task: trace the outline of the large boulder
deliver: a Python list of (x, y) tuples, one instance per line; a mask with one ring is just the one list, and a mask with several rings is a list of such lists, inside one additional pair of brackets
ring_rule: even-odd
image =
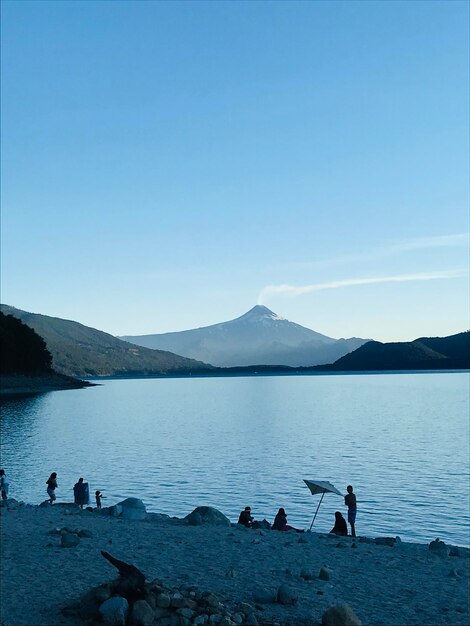
[(196, 525), (204, 524), (207, 525), (219, 525), (230, 526), (231, 524), (229, 519), (222, 513), (213, 507), (201, 506), (195, 509), (188, 515), (184, 518), (189, 524)]
[(128, 602), (125, 598), (118, 596), (114, 596), (105, 601), (99, 608), (99, 613), (102, 620), (107, 626), (125, 626), (129, 610), (129, 606)]
[(285, 605), (294, 605), (298, 602), (298, 597), (297, 593), (288, 586), (284, 584), (278, 588), (277, 595), (277, 600), (280, 604)]
[(332, 606), (325, 611), (322, 616), (322, 626), (362, 626), (362, 623), (349, 605), (345, 604), (342, 605)]
[(132, 611), (129, 622), (130, 626), (152, 626), (154, 622), (154, 612), (149, 604), (144, 600), (137, 600), (132, 607)]
[(146, 518), (146, 508), (144, 504), (141, 499), (130, 497), (117, 504), (116, 506), (121, 507), (122, 511), (120, 517), (127, 519), (138, 520), (142, 520)]

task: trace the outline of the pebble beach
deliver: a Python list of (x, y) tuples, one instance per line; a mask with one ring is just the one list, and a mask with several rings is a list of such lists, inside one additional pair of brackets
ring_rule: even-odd
[[(252, 607), (250, 617), (240, 612), (242, 623), (309, 625), (321, 624), (324, 612), (331, 606), (348, 605), (362, 624), (378, 626), (407, 625), (469, 625), (469, 584), (470, 550), (462, 547), (408, 543), (392, 538), (340, 537), (332, 535), (249, 529), (236, 524), (172, 518), (162, 514), (140, 512), (138, 516), (124, 516), (119, 507), (110, 513), (82, 510), (72, 504), (34, 506), (7, 500), (1, 506), (1, 626), (79, 626), (88, 622), (64, 608), (76, 603), (93, 587), (116, 579), (117, 571), (101, 555), (102, 550), (140, 569), (148, 581), (157, 580), (169, 590), (192, 588), (215, 594), (222, 607), (243, 603)], [(202, 617), (193, 611), (194, 617), (180, 617), (180, 623), (203, 623)], [(159, 621), (158, 608), (150, 623), (173, 623), (168, 616)], [(287, 591), (288, 601), (279, 602), (280, 587)], [(62, 538), (64, 534), (75, 539), (69, 544)], [(217, 623), (218, 617), (207, 623)]]

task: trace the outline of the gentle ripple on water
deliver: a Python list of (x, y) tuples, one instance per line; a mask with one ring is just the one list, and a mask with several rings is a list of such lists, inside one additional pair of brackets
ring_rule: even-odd
[[(107, 494), (105, 505), (131, 495), (142, 498), (149, 509), (183, 517), (200, 503), (217, 507), (235, 521), (242, 507), (250, 503), (256, 518), (272, 520), (279, 506), (286, 507), (290, 524), (308, 528), (319, 497), (311, 497), (301, 478), (330, 479), (342, 491), (352, 483), (358, 498), (357, 530), (363, 534), (393, 534), (409, 540), (427, 541), (436, 537), (462, 545), (469, 545), (469, 378), (467, 373), (405, 374), (106, 380), (101, 386), (84, 390), (51, 393), (2, 402), (2, 464), (9, 474), (12, 496), (31, 502), (45, 499), (45, 481), (52, 470), (59, 473), (58, 499), (70, 499), (73, 484), (82, 475), (90, 482), (90, 490), (101, 489)], [(341, 497), (326, 494), (315, 526), (324, 532), (332, 528), (335, 509), (345, 511)]]

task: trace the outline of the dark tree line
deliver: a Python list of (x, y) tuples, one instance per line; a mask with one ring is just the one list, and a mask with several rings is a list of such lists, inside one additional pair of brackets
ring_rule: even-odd
[(24, 374), (44, 373), (52, 372), (52, 358), (43, 339), (36, 332), (16, 318), (11, 315), (6, 315), (0, 312), (0, 372), (3, 374), (26, 373)]

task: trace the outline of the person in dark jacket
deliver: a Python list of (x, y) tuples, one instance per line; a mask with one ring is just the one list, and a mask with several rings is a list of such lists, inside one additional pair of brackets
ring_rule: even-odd
[(246, 527), (251, 528), (252, 526), (253, 518), (251, 515), (251, 509), (248, 505), (240, 514), (239, 517), (238, 524), (242, 524)]
[(283, 531), (294, 530), (300, 533), (305, 531), (294, 528), (287, 524), (287, 516), (285, 512), (284, 508), (280, 508), (275, 518), (272, 528), (274, 530)]
[(89, 490), (88, 483), (85, 483), (83, 478), (79, 478), (78, 482), (74, 486), (73, 491), (74, 489), (74, 498), (75, 504), (79, 505), (82, 510), (83, 506), (89, 504)]
[(348, 534), (346, 521), (340, 511), (335, 511), (335, 523), (333, 529), (329, 533), (343, 536), (347, 536)]

